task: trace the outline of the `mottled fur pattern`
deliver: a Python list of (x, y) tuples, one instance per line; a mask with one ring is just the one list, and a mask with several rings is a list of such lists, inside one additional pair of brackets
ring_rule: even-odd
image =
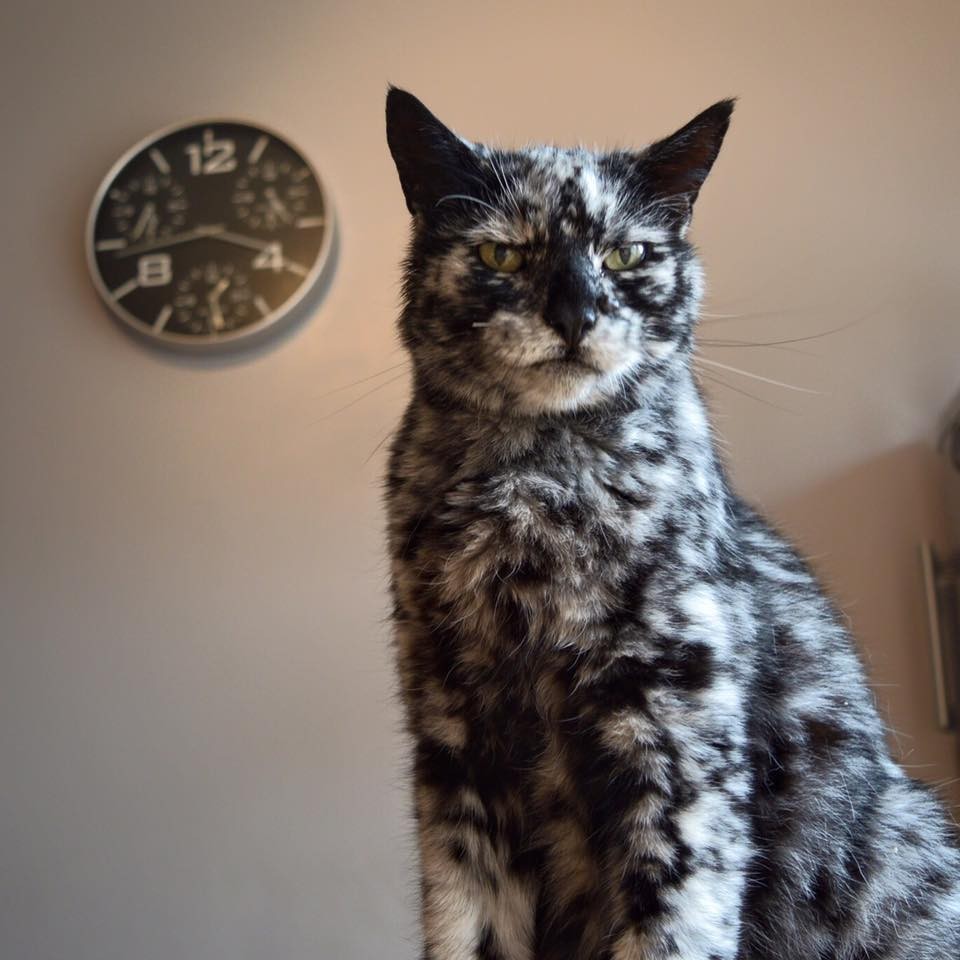
[[(836, 611), (796, 552), (731, 491), (715, 453), (705, 409), (691, 367), (702, 274), (686, 233), (694, 200), (725, 135), (733, 103), (721, 102), (646, 151), (602, 153), (547, 147), (502, 152), (460, 140), (408, 93), (389, 92), (387, 134), (414, 221), (399, 331), (413, 361), (413, 395), (392, 449), (386, 488), (399, 671), (414, 753), (425, 960), (927, 960), (960, 957), (960, 863), (950, 822), (933, 798), (892, 762), (859, 659)], [(523, 267), (513, 273), (493, 271), (476, 253), (489, 240), (523, 253)], [(643, 262), (622, 272), (605, 268), (608, 250), (643, 243)], [(592, 319), (579, 333), (568, 322), (582, 313)]]

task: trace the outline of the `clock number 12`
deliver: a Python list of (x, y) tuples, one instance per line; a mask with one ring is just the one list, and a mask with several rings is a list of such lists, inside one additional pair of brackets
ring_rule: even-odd
[(202, 143), (190, 143), (184, 149), (189, 159), (190, 171), (191, 175), (207, 175), (232, 172), (237, 168), (237, 160), (235, 154), (235, 142), (230, 139), (215, 139), (212, 129), (203, 130)]

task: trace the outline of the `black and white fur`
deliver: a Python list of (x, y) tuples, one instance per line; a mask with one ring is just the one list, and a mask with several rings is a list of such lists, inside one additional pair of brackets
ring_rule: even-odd
[[(720, 149), (734, 104), (722, 101), (646, 150), (603, 153), (546, 146), (503, 152), (461, 140), (409, 94), (392, 88), (387, 101), (388, 139), (413, 222), (399, 331), (413, 362), (413, 395), (392, 448), (387, 484), (396, 640), (403, 699), (415, 749), (413, 768), (421, 873), (424, 960), (922, 960), (960, 957), (960, 862), (950, 821), (929, 793), (894, 765), (857, 655), (837, 612), (797, 553), (731, 491), (725, 479), (691, 363), (703, 275), (686, 235), (693, 203)], [(476, 249), (490, 240), (522, 251), (526, 261), (516, 273), (498, 273), (482, 263)], [(608, 250), (642, 242), (646, 256), (636, 268), (614, 273), (603, 265)]]

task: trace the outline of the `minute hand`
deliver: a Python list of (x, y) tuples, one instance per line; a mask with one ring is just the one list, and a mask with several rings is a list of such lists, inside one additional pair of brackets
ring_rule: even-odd
[(126, 248), (117, 252), (117, 258), (123, 258), (171, 246), (201, 238), (216, 236), (223, 232), (224, 224), (215, 224), (213, 225), (201, 225), (192, 230), (136, 245)]
[(262, 241), (230, 231), (221, 230), (216, 233), (216, 238), (224, 241), (257, 250), (262, 250), (270, 246), (270, 242), (266, 241)]

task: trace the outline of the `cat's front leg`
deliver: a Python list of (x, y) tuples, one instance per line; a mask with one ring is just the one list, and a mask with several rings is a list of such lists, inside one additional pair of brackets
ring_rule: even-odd
[(584, 693), (575, 733), (570, 736), (570, 749), (591, 814), (592, 842), (604, 885), (609, 960), (732, 960), (737, 956), (746, 869), (752, 852), (744, 801), (750, 782), (740, 746), (739, 719), (734, 713), (716, 709), (718, 701), (729, 701), (730, 688), (693, 694), (669, 688), (644, 688), (640, 682), (650, 668), (642, 664), (619, 665), (610, 676)]
[(421, 873), (421, 915), (425, 960), (531, 960), (536, 891), (533, 877), (518, 841), (517, 819), (511, 816), (508, 796), (490, 796), (491, 784), (496, 784), (483, 755), (483, 741), (470, 726), (473, 721), (469, 698), (457, 681), (457, 671), (448, 658), (443, 632), (400, 622), (398, 632), (401, 675), (410, 730), (415, 740), (414, 771), (415, 803)]
[[(469, 776), (459, 776), (457, 757), (437, 757), (434, 746), (421, 745), (418, 751), (417, 811), (422, 882), (421, 910), (425, 960), (531, 960), (535, 895), (532, 877), (513, 868), (511, 852), (504, 841), (496, 836), (497, 827), (469, 782)], [(436, 769), (439, 764), (446, 768), (442, 774)], [(438, 784), (437, 773), (447, 781)]]

